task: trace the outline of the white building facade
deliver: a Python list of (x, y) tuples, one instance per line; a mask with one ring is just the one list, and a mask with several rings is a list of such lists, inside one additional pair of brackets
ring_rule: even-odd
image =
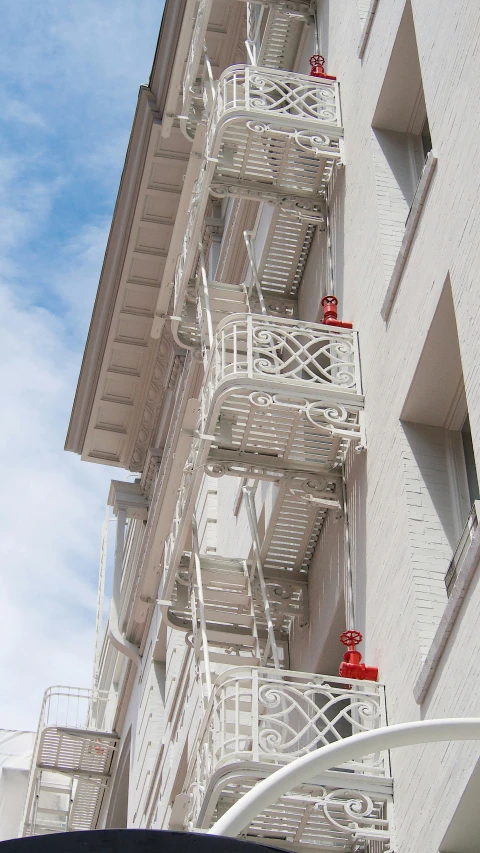
[[(349, 0), (311, 4), (306, 0), (167, 0), (149, 86), (141, 88), (65, 448), (87, 460), (140, 472), (134, 482), (112, 481), (108, 503), (117, 519), (113, 592), (107, 629), (97, 645), (93, 690), (54, 688), (47, 692), (36, 742), (22, 834), (107, 827), (206, 829), (260, 779), (305, 753), (358, 732), (410, 720), (478, 716), (480, 705), (478, 637), (480, 544), (476, 456), (480, 451), (480, 350), (478, 108), (480, 9), (473, 0)], [(290, 850), (449, 853), (480, 850), (477, 809), (480, 743), (464, 742), (413, 747), (349, 762), (290, 792), (244, 829), (244, 837)], [(361, 632), (363, 661), (372, 669), (338, 673), (346, 632)]]

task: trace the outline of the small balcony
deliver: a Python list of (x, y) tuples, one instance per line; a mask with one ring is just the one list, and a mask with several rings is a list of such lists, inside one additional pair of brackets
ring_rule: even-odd
[(218, 324), (206, 373), (201, 404), (201, 432), (213, 436), (212, 445), (217, 448), (216, 459), (272, 463), (285, 469), (293, 468), (311, 471), (332, 470), (342, 462), (349, 443), (362, 441), (360, 414), (363, 408), (357, 337), (355, 332), (302, 321), (248, 314), (231, 316)]
[(107, 694), (102, 691), (93, 691), (81, 688), (51, 687), (45, 692), (34, 749), (25, 809), (22, 834), (26, 836), (94, 829), (109, 778), (115, 749), (118, 742), (118, 736), (112, 731), (107, 718)]
[[(295, 234), (288, 237), (295, 257), (305, 244), (307, 253), (310, 238), (307, 225), (324, 224), (324, 190), (330, 179), (334, 165), (341, 160), (341, 144), (343, 136), (338, 86), (336, 82), (288, 72), (250, 66), (233, 66), (221, 75), (207, 129), (205, 144), (205, 159), (195, 186), (184, 238), (175, 273), (175, 315), (180, 317), (198, 253), (200, 233), (209, 193), (219, 198), (237, 196), (273, 204), (282, 214), (279, 228), (284, 236), (289, 233), (288, 222), (296, 223)], [(281, 273), (285, 279), (284, 291), (292, 274), (291, 264)]]
[[(232, 805), (258, 781), (296, 758), (322, 746), (360, 732), (376, 729), (386, 724), (384, 686), (371, 682), (358, 682), (322, 675), (248, 667), (241, 667), (227, 672), (216, 681), (191, 760), (184, 789), (191, 799), (189, 829), (208, 828)], [(329, 770), (311, 783), (287, 794), (257, 817), (243, 833), (246, 837), (294, 850), (316, 848), (320, 849), (350, 851), (362, 844), (376, 844), (365, 848), (380, 853), (389, 849), (388, 813), (392, 796), (392, 784), (387, 753), (379, 753)]]
[(207, 130), (206, 154), (214, 167), (212, 179), (212, 193), (220, 195), (231, 194), (256, 193), (258, 198), (269, 191), (275, 195), (307, 196), (315, 198), (328, 182), (334, 161), (340, 158), (340, 141), (343, 137), (338, 86), (336, 82), (295, 73), (250, 66), (233, 66), (225, 71), (219, 79), (216, 97)]

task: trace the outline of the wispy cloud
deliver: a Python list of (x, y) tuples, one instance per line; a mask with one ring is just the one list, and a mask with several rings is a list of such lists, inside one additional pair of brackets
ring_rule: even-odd
[(158, 2), (99, 0), (44, 0), (40, 5), (22, 0), (3, 9), (0, 37), (0, 86), (5, 95), (0, 120), (0, 378), (2, 405), (0, 424), (0, 615), (4, 640), (0, 648), (0, 727), (35, 728), (43, 689), (53, 683), (88, 685), (91, 673), (100, 529), (109, 480), (119, 472), (84, 463), (62, 450), (86, 334), (139, 85), (147, 81), (161, 15)]

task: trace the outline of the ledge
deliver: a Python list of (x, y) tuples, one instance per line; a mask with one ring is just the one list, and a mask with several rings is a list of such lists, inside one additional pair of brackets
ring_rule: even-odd
[(404, 235), (397, 258), (384, 299), (381, 311), (382, 318), (387, 321), (389, 317), (398, 289), (404, 268), (406, 264), (424, 206), (433, 175), (437, 164), (437, 158), (431, 150), (427, 157), (425, 164), (406, 223)]
[(364, 25), (362, 31), (357, 51), (358, 57), (362, 60), (364, 55), (376, 12), (379, 4), (379, 0), (371, 0)]
[(463, 602), (480, 560), (480, 528), (478, 528), (472, 537), (469, 549), (459, 570), (450, 598), (449, 598), (429, 651), (413, 689), (414, 697), (419, 706), (423, 703), (433, 679)]

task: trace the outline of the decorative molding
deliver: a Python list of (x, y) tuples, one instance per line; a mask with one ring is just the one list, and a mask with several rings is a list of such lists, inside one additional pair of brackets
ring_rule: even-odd
[(179, 369), (175, 364), (176, 359), (173, 339), (169, 330), (165, 327), (159, 343), (157, 354), (148, 390), (143, 415), (128, 469), (134, 472), (143, 471), (147, 452), (155, 441), (155, 432), (158, 427), (165, 393), (170, 385), (172, 374)]
[(143, 492), (150, 501), (151, 495), (161, 462), (163, 454), (162, 448), (150, 448), (147, 452), (144, 468), (140, 482), (140, 485)]

